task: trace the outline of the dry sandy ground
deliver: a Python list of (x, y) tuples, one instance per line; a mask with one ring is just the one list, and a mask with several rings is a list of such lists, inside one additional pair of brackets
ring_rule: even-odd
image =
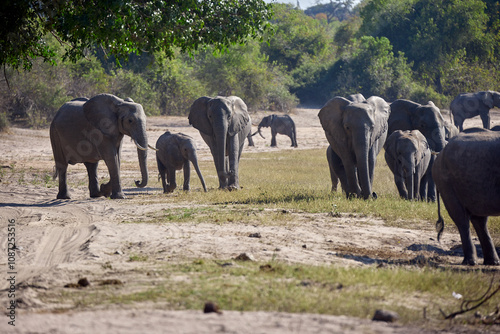
[[(443, 331), (406, 327), (363, 319), (323, 315), (225, 311), (222, 315), (204, 314), (200, 311), (179, 311), (163, 310), (151, 305), (130, 307), (115, 306), (104, 309), (54, 313), (50, 310), (72, 306), (47, 304), (38, 298), (39, 291), (63, 289), (64, 285), (84, 277), (94, 280), (106, 278), (119, 278), (126, 281), (145, 279), (134, 276), (135, 262), (127, 261), (132, 253), (144, 254), (158, 261), (181, 261), (194, 258), (230, 259), (243, 252), (250, 253), (259, 261), (277, 260), (289, 263), (325, 264), (345, 266), (377, 266), (377, 260), (367, 255), (376, 251), (400, 259), (427, 259), (438, 255), (450, 264), (459, 264), (462, 256), (451, 250), (459, 244), (459, 236), (448, 234), (440, 244), (435, 241), (435, 232), (430, 224), (424, 231), (384, 226), (382, 221), (369, 217), (333, 217), (327, 214), (290, 213), (290, 224), (261, 226), (234, 222), (221, 227), (208, 223), (139, 224), (134, 222), (161, 216), (164, 209), (173, 206), (167, 201), (149, 200), (148, 195), (162, 193), (160, 187), (134, 188), (132, 180), (138, 176), (135, 146), (128, 140), (123, 140), (122, 175), (127, 200), (89, 199), (84, 165), (70, 166), (68, 179), (82, 181), (72, 188), (73, 200), (56, 200), (57, 189), (44, 187), (42, 178), (51, 176), (53, 164), (48, 129), (38, 130), (14, 128), (0, 136), (0, 241), (1, 255), (0, 304), (4, 313), (8, 304), (7, 243), (7, 223), (15, 219), (16, 247), (16, 292), (19, 299), (15, 328), (7, 324), (8, 318), (4, 315), (0, 321), (0, 333), (212, 333), (217, 332), (240, 333), (383, 333), (465, 332), (464, 328), (449, 328)], [(317, 116), (318, 110), (299, 109), (292, 116), (297, 124), (299, 149), (326, 148), (327, 142)], [(166, 129), (191, 135), (197, 141), (200, 159), (212, 159), (207, 147), (196, 130), (189, 126), (186, 117), (156, 117), (148, 119), (148, 132), (151, 145)], [(265, 139), (255, 136), (255, 147), (246, 147), (245, 152), (289, 150), (289, 138), (278, 135), (278, 148), (269, 148), (270, 137), (269, 130), (264, 128)], [(156, 177), (154, 153), (149, 155), (150, 178)], [(116, 276), (103, 274), (102, 266), (111, 263)], [(252, 114), (254, 126), (265, 113)], [(249, 233), (260, 232), (262, 239), (248, 238)], [(465, 126), (480, 124), (479, 119), (468, 121)], [(191, 187), (199, 188), (198, 180), (194, 175)], [(347, 254), (341, 249), (356, 249), (356, 254)], [(497, 112), (492, 125), (500, 124)], [(104, 173), (103, 164), (99, 172)]]

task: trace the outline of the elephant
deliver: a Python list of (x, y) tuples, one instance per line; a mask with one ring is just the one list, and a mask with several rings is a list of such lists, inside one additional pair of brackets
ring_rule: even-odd
[[(337, 191), (338, 183), (338, 177), (335, 172), (334, 167), (333, 169), (334, 164), (341, 164), (341, 160), (340, 159), (335, 153), (331, 147), (330, 145), (329, 145), (326, 152), (327, 159), (329, 166), (330, 173), (332, 184), (331, 190), (332, 192), (336, 192)], [(362, 94), (359, 93), (355, 94), (351, 94), (346, 98), (352, 102), (363, 102), (366, 100), (364, 96)]]
[(263, 118), (258, 125), (258, 129), (252, 136), (258, 133), (261, 137), (265, 139), (261, 132), (261, 127), (270, 127), (272, 136), (271, 141), (271, 147), (277, 147), (276, 139), (276, 135), (279, 134), (287, 135), (291, 140), (291, 147), (297, 147), (296, 132), (296, 127), (294, 122), (292, 118), (288, 115), (279, 116), (279, 115), (272, 114)]
[(463, 124), (465, 119), (474, 117), (479, 115), (482, 121), (484, 128), (489, 129), (490, 127), (490, 119), (489, 110), (495, 107), (500, 107), (500, 93), (495, 91), (482, 91), (474, 93), (463, 93), (458, 95), (450, 104), (450, 109), (454, 120), (454, 124), (458, 127), (460, 131), (463, 131)]
[(385, 159), (390, 169), (394, 175), (395, 184), (401, 197), (411, 200), (418, 199), (421, 180), (425, 183), (426, 173), (431, 157), (431, 152), (426, 139), (419, 130), (409, 130), (405, 131), (397, 130), (388, 136), (384, 145), (385, 153)]
[[(85, 98), (78, 98), (64, 104), (57, 112), (50, 126), (50, 137), (55, 163), (55, 169), (54, 178), (59, 177), (59, 190), (56, 199), (71, 199), (67, 186), (67, 170), (68, 164), (84, 163), (88, 173), (90, 197), (108, 196), (114, 199), (125, 198), (120, 181), (120, 155), (122, 140), (125, 134), (130, 136), (136, 144), (141, 175), (141, 181), (135, 181), (136, 187), (145, 187), (148, 181), (147, 160), (147, 153), (148, 141), (146, 131), (146, 116), (141, 105), (133, 102), (131, 99), (125, 100), (109, 94), (99, 94), (89, 99)], [(108, 168), (110, 179), (108, 183), (99, 186), (97, 176), (97, 169), (99, 160), (104, 160)]]
[(387, 122), (390, 111), (388, 103), (380, 97), (373, 96), (362, 102), (353, 102), (341, 97), (335, 97), (327, 102), (319, 112), (318, 116), (334, 155), (331, 159), (335, 173), (340, 180), (342, 188), (349, 199), (354, 196), (364, 198), (377, 197), (376, 193), (372, 192), (373, 176), (377, 156), (386, 140), (387, 132)]
[(391, 113), (389, 117), (388, 124), (389, 128), (388, 135), (392, 134), (395, 130), (418, 130), (424, 135), (433, 154), (427, 172), (426, 182), (421, 182), (420, 193), (420, 199), (424, 200), (435, 201), (436, 197), (435, 192), (435, 186), (431, 174), (432, 166), (436, 154), (444, 148), (446, 144), (446, 132), (444, 124), (444, 119), (439, 109), (430, 101), (425, 105), (420, 104), (412, 101), (399, 99), (391, 103)]
[[(190, 162), (192, 163), (200, 180), (205, 192), (207, 191), (206, 185), (203, 177), (198, 165), (197, 152), (196, 145), (192, 137), (181, 133), (172, 133), (167, 131), (159, 137), (156, 143), (157, 152), (156, 153), (157, 166), (162, 182), (164, 193), (171, 193), (176, 187), (176, 170), (183, 169), (184, 175), (184, 179), (183, 190), (188, 191), (190, 188)], [(166, 173), (167, 183), (165, 178)]]
[[(471, 222), (477, 234), (483, 253), (485, 265), (496, 265), (500, 264), (499, 258), (487, 227), (488, 216), (500, 216), (500, 154), (500, 132), (485, 130), (472, 133), (461, 133), (452, 139), (437, 157), (432, 171), (438, 192), (451, 218), (457, 226), (460, 234), (464, 256), (462, 264), (475, 266), (477, 257), (475, 248), (472, 241), (469, 221)], [(438, 220), (436, 224), (439, 240), (444, 228), (444, 222), (442, 217), (438, 200)]]
[(247, 106), (241, 98), (234, 96), (222, 97), (224, 96), (210, 97), (203, 96), (195, 100), (190, 108), (190, 112), (188, 118), (191, 125), (199, 130), (202, 137), (209, 147), (213, 157), (219, 180), (219, 189), (225, 189), (232, 190), (240, 188), (238, 171), (239, 163), (245, 140), (251, 132), (252, 123), (247, 110)]

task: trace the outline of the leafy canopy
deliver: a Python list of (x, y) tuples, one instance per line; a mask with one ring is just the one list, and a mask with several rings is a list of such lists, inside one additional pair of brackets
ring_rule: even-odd
[(112, 55), (118, 57), (125, 57), (132, 53), (162, 51), (172, 57), (177, 46), (183, 53), (195, 50), (202, 45), (212, 44), (219, 50), (233, 43), (239, 43), (250, 37), (254, 38), (261, 35), (268, 28), (271, 15), (271, 6), (262, 0), (172, 0), (166, 1), (154, 0), (150, 1), (138, 0), (57, 0), (49, 1), (5, 0), (0, 8), (0, 66), (10, 65), (15, 68), (31, 69), (33, 58), (41, 57), (46, 61), (55, 62), (56, 51), (43, 41), (45, 35), (51, 33), (66, 46), (64, 58), (74, 61), (83, 57), (87, 49), (98, 46)]

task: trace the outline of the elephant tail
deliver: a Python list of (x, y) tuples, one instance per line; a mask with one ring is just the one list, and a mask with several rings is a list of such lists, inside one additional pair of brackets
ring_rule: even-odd
[(442, 215), (441, 217), (440, 198), (439, 192), (440, 191), (436, 190), (437, 194), (438, 213), (438, 219), (436, 223), (436, 231), (438, 232), (438, 236), (437, 237), (439, 243), (442, 234), (444, 230), (444, 221)]

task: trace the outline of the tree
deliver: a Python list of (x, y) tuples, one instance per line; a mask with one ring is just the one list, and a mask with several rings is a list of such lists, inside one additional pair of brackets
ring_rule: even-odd
[(86, 50), (98, 46), (110, 54), (119, 57), (125, 58), (131, 53), (163, 51), (169, 56), (173, 56), (176, 46), (184, 52), (195, 50), (202, 45), (211, 44), (220, 50), (231, 44), (241, 42), (250, 37), (254, 38), (262, 34), (267, 28), (271, 14), (271, 6), (262, 0), (206, 0), (202, 1), (194, 0), (147, 1), (141, 0), (89, 0), (55, 1), (5, 0), (0, 8), (0, 66), (9, 65), (14, 68), (30, 69), (34, 58), (41, 57), (46, 61), (55, 62), (56, 54), (54, 49), (44, 42), (44, 36), (52, 33), (66, 48), (63, 57), (74, 61), (85, 56)]

